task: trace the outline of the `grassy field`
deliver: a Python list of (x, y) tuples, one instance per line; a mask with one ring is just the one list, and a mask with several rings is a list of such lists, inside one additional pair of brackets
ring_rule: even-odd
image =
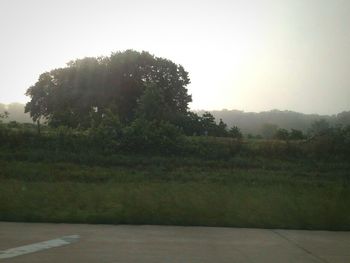
[(48, 152), (36, 150), (26, 151), (0, 150), (0, 220), (9, 221), (100, 223), (125, 224), (159, 224), (248, 227), (275, 228), (310, 229), (350, 230), (350, 163), (337, 160), (319, 161), (302, 159), (252, 158), (238, 155), (227, 160), (208, 160), (192, 158), (144, 156), (78, 154), (63, 152)]

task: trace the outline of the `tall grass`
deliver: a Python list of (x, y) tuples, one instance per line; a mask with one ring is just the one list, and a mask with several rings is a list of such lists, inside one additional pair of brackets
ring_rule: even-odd
[(350, 189), (349, 164), (322, 165), (317, 163), (306, 166), (302, 163), (284, 162), (266, 168), (263, 161), (255, 167), (243, 168), (234, 164), (218, 167), (207, 161), (200, 160), (180, 166), (181, 160), (173, 159), (173, 164), (168, 158), (154, 157), (141, 165), (131, 165), (137, 163), (137, 159), (125, 157), (124, 162), (106, 167), (62, 162), (41, 162), (0, 160), (0, 220), (15, 221), (54, 222), (154, 224), (195, 225), (277, 228), (350, 230)]
[(348, 208), (350, 204), (350, 188), (332, 184), (324, 185), (281, 185), (239, 184), (191, 183), (167, 182), (90, 184), (70, 182), (24, 182), (13, 180), (7, 180), (0, 185), (0, 220), (15, 221), (56, 222), (100, 223), (123, 224), (155, 224), (219, 226), (274, 228), (312, 229), (350, 230), (350, 213)]

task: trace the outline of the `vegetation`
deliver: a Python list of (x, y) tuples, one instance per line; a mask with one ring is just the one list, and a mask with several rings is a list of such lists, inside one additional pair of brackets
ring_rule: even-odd
[[(42, 74), (36, 84), (27, 90), (31, 99), (25, 107), (37, 125), (12, 121), (2, 122), (9, 117), (5, 107), (1, 109), (0, 122), (0, 220), (61, 222), (195, 225), (342, 230), (350, 230), (350, 213), (347, 208), (350, 204), (350, 125), (317, 120), (306, 131), (295, 128), (280, 128), (275, 124), (267, 122), (260, 127), (260, 135), (250, 135), (245, 138), (237, 125), (229, 126), (220, 118), (218, 122), (212, 113), (206, 112), (199, 114), (189, 111), (187, 107), (192, 98), (187, 93), (186, 85), (190, 82), (187, 72), (180, 66), (166, 59), (155, 57), (146, 52), (141, 53), (129, 50), (106, 58), (87, 58), (71, 62), (65, 67)], [(348, 115), (344, 113), (339, 118), (346, 123)]]
[(311, 229), (350, 230), (350, 214), (346, 208), (350, 205), (349, 142), (350, 129), (341, 129), (317, 136), (307, 141), (261, 140), (249, 140), (206, 136), (188, 137), (170, 123), (138, 121), (125, 128), (118, 126), (119, 121), (112, 118), (90, 131), (80, 131), (69, 128), (54, 128), (44, 127), (41, 133), (37, 133), (35, 125), (11, 124), (2, 125), (0, 131), (2, 143), (0, 149), (0, 220), (14, 221), (103, 223), (199, 225), (218, 226)]
[[(332, 126), (340, 125), (345, 126), (350, 125), (350, 111), (345, 111), (335, 115), (330, 115), (306, 114), (290, 111), (271, 110), (257, 113), (251, 112), (246, 112), (235, 110), (217, 110), (210, 113), (217, 119), (221, 119), (230, 126), (238, 126), (241, 130), (243, 134), (250, 134), (253, 136), (262, 135), (262, 130), (264, 125), (269, 124), (275, 125), (279, 128), (289, 130), (293, 129), (298, 130), (305, 134), (309, 131), (310, 127), (314, 122), (322, 119), (329, 123)], [(200, 111), (196, 113), (201, 115), (205, 111)]]
[(157, 117), (169, 120), (186, 114), (191, 97), (187, 92), (186, 86), (190, 83), (187, 73), (182, 66), (174, 63), (169, 60), (153, 56), (146, 52), (141, 53), (131, 50), (114, 53), (109, 57), (79, 59), (68, 63), (66, 67), (53, 70), (42, 74), (36, 84), (27, 90), (27, 94), (31, 99), (26, 106), (25, 111), (29, 112), (34, 121), (45, 118), (51, 126), (58, 126), (62, 125), (75, 128), (77, 127), (86, 128), (90, 127), (92, 121), (99, 122), (106, 112), (110, 111), (119, 117), (123, 123), (127, 123), (135, 119), (135, 112), (139, 111), (151, 118), (154, 113), (158, 113)]
[(148, 157), (140, 155), (101, 155), (94, 153), (55, 152), (44, 150), (8, 150), (2, 149), (0, 159), (1, 168), (0, 175), (0, 220), (14, 221), (104, 223), (199, 225), (248, 227), (349, 230), (350, 214), (347, 208), (350, 204), (349, 163), (334, 160), (327, 162), (298, 159), (284, 160), (278, 158), (250, 157), (237, 155), (227, 160), (174, 157)]
[[(234, 110), (223, 110), (221, 111), (211, 111), (212, 116), (217, 120), (221, 120), (227, 124), (228, 128), (233, 127), (239, 127), (240, 133), (244, 136), (251, 138), (262, 138), (261, 133), (262, 127), (267, 123), (277, 125), (277, 129), (285, 129), (292, 133), (295, 129), (299, 134), (297, 138), (304, 139), (309, 132), (311, 125), (315, 122), (323, 119), (327, 121), (331, 126), (335, 126), (339, 125), (344, 126), (350, 125), (350, 111), (345, 111), (335, 115), (330, 116), (328, 115), (305, 114), (289, 111), (281, 111), (275, 110), (257, 113), (251, 113)], [(0, 103), (0, 112), (8, 111), (9, 115), (7, 119), (3, 122), (15, 121), (21, 123), (32, 123), (29, 113), (24, 113), (24, 109), (25, 105), (18, 103), (14, 103), (7, 105)], [(188, 117), (181, 126), (184, 126), (193, 118), (195, 119), (206, 112), (204, 111), (189, 112), (187, 113)], [(190, 136), (194, 134), (186, 129), (185, 128), (185, 133)], [(198, 132), (194, 133), (198, 135)]]

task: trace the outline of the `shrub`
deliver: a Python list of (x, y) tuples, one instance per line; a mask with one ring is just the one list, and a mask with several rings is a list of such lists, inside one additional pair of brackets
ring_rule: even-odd
[(310, 138), (307, 144), (305, 149), (308, 154), (313, 156), (320, 157), (338, 156), (340, 155), (345, 156), (349, 156), (350, 152), (349, 147), (350, 149), (350, 126), (344, 127), (338, 126), (340, 127), (328, 127), (325, 131), (325, 129)]
[(228, 135), (233, 138), (240, 139), (243, 137), (243, 136), (240, 129), (236, 126), (233, 126), (233, 128), (232, 126), (228, 132)]
[(124, 130), (124, 135), (122, 141), (122, 149), (127, 151), (136, 152), (151, 152), (171, 154), (171, 153), (175, 154), (180, 152), (183, 145), (184, 147), (185, 137), (181, 130), (176, 126), (168, 122), (164, 121), (150, 121), (140, 118), (134, 121), (128, 126)]
[(120, 145), (121, 139), (122, 141), (123, 131), (122, 126), (119, 119), (117, 115), (116, 115), (111, 111), (107, 111), (101, 120), (99, 124), (93, 124), (91, 129), (88, 130), (89, 137), (95, 149), (102, 149), (106, 152), (112, 152), (117, 151)]

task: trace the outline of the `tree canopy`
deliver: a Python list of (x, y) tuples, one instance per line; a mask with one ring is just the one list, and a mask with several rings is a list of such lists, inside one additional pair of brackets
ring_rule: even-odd
[(107, 111), (117, 115), (122, 122), (127, 123), (133, 121), (138, 112), (149, 114), (148, 118), (165, 118), (170, 119), (175, 116), (185, 116), (188, 112), (188, 104), (192, 99), (186, 88), (190, 81), (188, 74), (182, 66), (164, 58), (156, 57), (145, 51), (139, 52), (132, 50), (128, 50), (124, 52), (117, 52), (108, 57), (89, 57), (69, 62), (66, 67), (52, 70), (41, 74), (37, 82), (27, 90), (26, 95), (32, 99), (26, 104), (25, 111), (29, 112), (34, 121), (40, 120), (42, 118), (46, 119), (50, 125), (55, 126), (63, 125), (71, 127), (90, 127), (92, 121), (97, 122), (101, 120)]

